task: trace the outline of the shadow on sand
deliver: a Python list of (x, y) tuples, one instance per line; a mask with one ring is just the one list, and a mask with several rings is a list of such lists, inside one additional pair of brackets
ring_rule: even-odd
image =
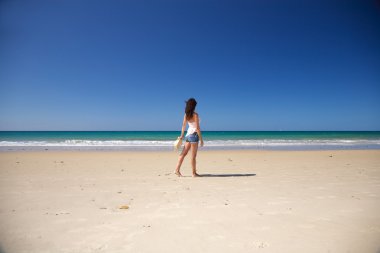
[(200, 174), (202, 178), (203, 177), (245, 177), (256, 176), (256, 174)]

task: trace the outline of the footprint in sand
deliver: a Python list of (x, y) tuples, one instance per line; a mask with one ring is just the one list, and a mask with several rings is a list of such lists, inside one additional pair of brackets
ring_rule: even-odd
[(252, 243), (255, 248), (264, 248), (269, 247), (269, 243), (265, 242), (257, 241), (258, 242), (254, 242)]

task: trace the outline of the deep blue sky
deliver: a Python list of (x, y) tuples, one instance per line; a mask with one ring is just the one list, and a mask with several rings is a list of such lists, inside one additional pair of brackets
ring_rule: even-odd
[(0, 4), (0, 130), (180, 130), (185, 100), (190, 97), (196, 97), (203, 130), (380, 130), (380, 3), (373, 0), (309, 1), (258, 0), (244, 1), (173, 0), (151, 1), (104, 1), (58, 0), (34, 1), (2, 0)]

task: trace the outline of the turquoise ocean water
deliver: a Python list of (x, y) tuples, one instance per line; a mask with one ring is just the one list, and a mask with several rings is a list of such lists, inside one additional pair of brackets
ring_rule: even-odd
[[(173, 141), (181, 134), (177, 131), (0, 131), (0, 151), (25, 150), (172, 150)], [(298, 150), (321, 149), (380, 149), (380, 131), (202, 131), (205, 143), (204, 149), (263, 149)]]

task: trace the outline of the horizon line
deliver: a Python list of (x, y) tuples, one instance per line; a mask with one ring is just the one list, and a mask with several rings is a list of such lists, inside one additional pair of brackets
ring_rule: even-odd
[[(0, 132), (181, 132), (181, 130), (0, 130)], [(380, 132), (380, 130), (200, 130), (203, 132)]]

